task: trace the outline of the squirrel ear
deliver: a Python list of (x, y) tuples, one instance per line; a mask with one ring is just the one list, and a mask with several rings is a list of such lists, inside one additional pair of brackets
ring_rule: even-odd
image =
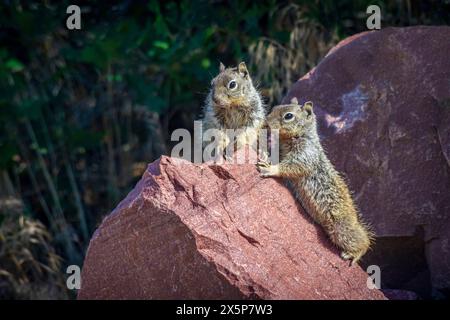
[(309, 117), (313, 112), (313, 103), (311, 101), (307, 101), (303, 106), (303, 108), (307, 113)]
[(297, 105), (298, 103), (298, 99), (295, 97), (292, 98), (290, 103), (293, 104)]
[(224, 71), (226, 67), (225, 66), (221, 61), (220, 64), (220, 68), (219, 66), (220, 72), (223, 72)]
[(244, 77), (248, 75), (248, 72), (245, 62), (241, 62), (240, 64), (239, 62), (238, 69), (239, 73), (243, 75)]

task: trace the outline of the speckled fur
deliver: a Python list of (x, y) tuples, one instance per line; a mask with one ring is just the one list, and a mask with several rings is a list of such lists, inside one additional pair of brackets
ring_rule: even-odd
[[(243, 133), (235, 139), (239, 140), (246, 138), (244, 136), (251, 130), (259, 130), (264, 121), (265, 115), (265, 111), (260, 94), (255, 88), (253, 84), (244, 62), (241, 62), (238, 67), (230, 68), (225, 68), (221, 63), (221, 71), (211, 82), (211, 88), (205, 102), (203, 121), (203, 131), (213, 128), (221, 130), (232, 129), (243, 129)], [(234, 79), (238, 85), (237, 90), (230, 90), (227, 86), (229, 82)], [(251, 137), (256, 139), (256, 136)]]
[[(357, 262), (369, 249), (373, 240), (374, 236), (368, 225), (362, 222), (349, 190), (344, 180), (328, 159), (322, 147), (317, 133), (316, 120), (312, 107), (312, 103), (307, 103), (303, 106), (298, 105), (297, 100), (293, 99), (292, 104), (276, 106), (267, 118), (266, 125), (272, 129), (278, 129), (280, 136), (280, 163), (276, 165), (271, 165), (264, 161), (259, 163), (259, 167), (263, 176), (277, 176), (285, 178), (288, 184), (303, 207), (316, 222), (322, 226), (333, 243), (343, 250), (341, 254), (342, 258), (352, 260), (352, 264)], [(282, 119), (287, 112), (292, 112), (295, 116), (293, 121), (287, 123)]]

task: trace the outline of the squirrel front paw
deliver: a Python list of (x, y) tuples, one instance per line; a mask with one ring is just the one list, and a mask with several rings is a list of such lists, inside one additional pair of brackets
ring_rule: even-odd
[(262, 177), (275, 177), (279, 176), (279, 169), (278, 165), (271, 165), (269, 161), (265, 159), (266, 160), (259, 160), (257, 164), (258, 171), (259, 171)]

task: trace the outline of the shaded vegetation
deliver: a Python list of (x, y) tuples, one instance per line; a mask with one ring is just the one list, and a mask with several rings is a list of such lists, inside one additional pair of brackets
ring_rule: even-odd
[[(346, 36), (365, 30), (366, 9), (369, 4), (380, 4), (383, 14), (382, 27), (450, 23), (450, 3), (446, 1), (331, 1), (181, 1), (177, 2), (139, 1), (78, 2), (82, 9), (82, 30), (68, 31), (65, 24), (68, 1), (16, 1), (0, 1), (0, 196), (3, 202), (16, 200), (21, 204), (14, 209), (0, 210), (0, 297), (27, 298), (68, 297), (61, 285), (65, 267), (70, 264), (81, 265), (90, 237), (104, 215), (108, 214), (135, 184), (148, 163), (170, 150), (170, 133), (176, 128), (192, 128), (194, 119), (199, 117), (210, 79), (217, 72), (219, 60), (231, 66), (242, 59), (248, 62), (253, 75), (268, 103), (278, 102), (295, 80), (316, 65), (333, 45)], [(41, 289), (29, 289), (35, 284)], [(50, 289), (42, 286), (51, 282)]]

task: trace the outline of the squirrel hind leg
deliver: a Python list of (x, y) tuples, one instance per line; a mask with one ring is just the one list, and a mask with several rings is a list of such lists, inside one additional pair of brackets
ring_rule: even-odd
[(352, 266), (356, 265), (363, 255), (365, 253), (363, 252), (356, 254), (351, 253), (344, 251), (342, 251), (340, 255), (342, 259), (348, 261), (346, 260), (351, 260), (351, 261), (350, 265)]
[(361, 258), (365, 253), (365, 250), (363, 250), (358, 253), (351, 253), (346, 251), (342, 251), (340, 255), (343, 260), (351, 260), (351, 261), (350, 265), (353, 266), (357, 264)]
[(353, 257), (352, 261), (351, 262), (351, 266), (352, 266), (356, 265), (361, 258), (363, 256), (364, 252), (362, 252)]
[(353, 259), (353, 255), (352, 254), (345, 251), (342, 251), (340, 255), (343, 260), (348, 260)]

